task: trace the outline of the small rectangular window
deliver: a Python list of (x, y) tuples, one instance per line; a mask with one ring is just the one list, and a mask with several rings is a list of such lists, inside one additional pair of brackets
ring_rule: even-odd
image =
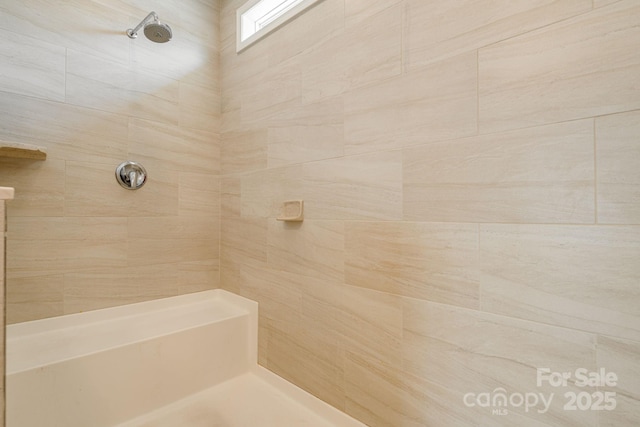
[(239, 52), (277, 28), (296, 16), (309, 7), (322, 0), (250, 0), (239, 8), (236, 13), (236, 51)]

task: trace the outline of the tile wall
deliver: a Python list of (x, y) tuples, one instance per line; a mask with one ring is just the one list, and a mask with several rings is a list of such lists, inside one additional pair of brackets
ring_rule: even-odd
[[(106, 307), (217, 287), (219, 274), (219, 153), (220, 99), (219, 74), (219, 4), (202, 0), (167, 2), (144, 0), (101, 0), (57, 2), (46, 0), (11, 0), (0, 5), (0, 117), (0, 140), (45, 146), (49, 154), (46, 161), (0, 159), (0, 184), (16, 188), (16, 198), (8, 208), (7, 317), (10, 323)], [(152, 9), (173, 29), (174, 39), (166, 44), (152, 43), (142, 35), (131, 41), (124, 32), (138, 24)], [(119, 187), (114, 177), (115, 166), (128, 159), (143, 163), (149, 176), (146, 186), (134, 192)]]
[[(260, 362), (268, 368), (373, 427), (454, 426), (630, 426), (640, 424), (640, 116), (640, 3), (634, 0), (437, 1), (433, 0), (326, 0), (240, 54), (235, 53), (235, 10), (244, 0), (223, 0), (221, 11), (222, 124), (221, 129), (221, 286), (260, 301)], [(550, 408), (467, 406), (463, 399), (466, 393), (493, 393), (497, 388), (509, 393), (555, 393)], [(616, 391), (616, 410), (565, 410), (566, 393), (595, 393)], [(578, 368), (613, 371), (620, 377), (615, 387), (581, 387), (574, 382)], [(275, 220), (284, 199), (305, 199), (305, 223), (287, 224)], [(536, 386), (537, 367), (573, 374), (565, 387)], [(492, 414), (492, 409), (507, 409), (508, 415)]]

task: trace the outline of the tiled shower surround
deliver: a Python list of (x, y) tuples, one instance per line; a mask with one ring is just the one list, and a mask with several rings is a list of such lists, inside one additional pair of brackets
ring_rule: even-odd
[[(16, 188), (16, 199), (8, 206), (8, 320), (13, 322), (220, 287), (260, 302), (259, 361), (265, 367), (373, 427), (464, 426), (633, 426), (640, 423), (640, 102), (640, 4), (635, 0), (442, 1), (438, 0), (325, 0), (238, 55), (235, 51), (235, 10), (244, 0), (161, 2), (142, 0), (66, 2), (66, 9), (47, 0), (8, 1), (0, 10), (2, 82), (0, 139), (46, 146), (50, 157), (44, 162), (0, 160), (0, 184)], [(121, 32), (138, 22), (152, 9), (174, 29), (174, 40), (164, 45), (129, 39)], [(125, 159), (143, 162), (151, 179), (143, 189), (130, 193), (116, 185), (112, 170)], [(591, 399), (615, 391), (615, 410), (566, 409), (572, 393)], [(276, 220), (284, 200), (305, 199), (304, 223), (286, 224)], [(575, 371), (597, 373), (602, 368), (617, 375), (616, 386), (580, 386)], [(519, 397), (552, 396), (550, 407), (517, 405)], [(572, 374), (567, 384), (553, 387), (541, 369)], [(510, 397), (506, 405), (482, 404), (481, 395)]]

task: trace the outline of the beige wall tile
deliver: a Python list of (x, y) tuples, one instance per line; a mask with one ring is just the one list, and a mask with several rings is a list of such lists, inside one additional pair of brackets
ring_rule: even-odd
[(285, 379), (293, 382), (300, 387), (340, 409), (344, 407), (343, 388), (343, 374), (342, 365), (339, 361), (343, 354), (335, 347), (325, 347), (325, 353), (329, 353), (329, 357), (314, 351), (309, 351), (305, 346), (305, 342), (296, 335), (291, 335), (276, 329), (268, 329), (268, 349), (267, 362), (269, 369)]
[[(219, 258), (219, 248), (217, 240), (209, 239), (157, 239), (137, 239), (130, 242), (125, 250), (127, 265), (130, 267), (142, 267), (173, 264), (188, 262), (205, 261), (211, 261)], [(178, 282), (176, 277), (171, 286), (171, 295), (177, 295)], [(172, 270), (174, 276), (178, 276), (178, 265), (173, 265)], [(170, 296), (165, 293), (157, 298), (164, 296)], [(150, 277), (156, 277), (156, 273)]]
[(122, 188), (116, 181), (114, 173), (116, 165), (67, 162), (66, 173), (65, 200), (65, 216), (153, 216), (178, 215), (178, 173), (147, 166), (147, 182), (144, 187), (134, 191)]
[[(128, 46), (129, 40), (126, 36), (122, 38), (114, 38), (114, 34), (119, 34), (128, 28), (127, 18), (121, 11), (95, 1), (81, 5), (68, 3), (62, 4), (56, 4), (46, 0), (31, 0), (23, 2), (11, 2), (4, 4), (1, 28), (10, 31), (61, 47), (74, 49), (92, 55), (96, 55), (122, 63), (126, 63), (129, 56)], [(131, 17), (131, 22), (143, 18)], [(120, 28), (117, 23), (122, 23)]]
[(241, 213), (242, 217), (256, 216), (264, 218), (274, 218), (280, 215), (283, 202), (287, 200), (297, 200), (305, 197), (303, 190), (304, 187), (301, 178), (303, 175), (303, 169), (302, 164), (272, 169), (267, 169), (242, 176), (241, 181)]
[(36, 99), (13, 94), (3, 93), (0, 97), (0, 112), (4, 119), (0, 139), (13, 142), (41, 145), (47, 148), (47, 161), (62, 159), (104, 163), (124, 160), (127, 153), (127, 116), (55, 102)]
[(540, 222), (591, 223), (595, 222), (594, 203), (594, 174), (593, 121), (585, 120), (556, 125), (431, 144), (404, 150), (404, 219), (412, 220), (471, 222)]
[(402, 166), (401, 153), (396, 151), (344, 157), (317, 162), (303, 164), (302, 196), (297, 196), (305, 200), (305, 218), (340, 219), (385, 219), (390, 220), (402, 218)]
[(267, 164), (268, 136), (268, 131), (265, 129), (225, 132), (221, 134), (221, 172), (225, 174), (246, 172), (266, 168)]
[(178, 82), (163, 76), (133, 69), (125, 65), (80, 52), (69, 50), (67, 54), (66, 101), (71, 104), (160, 122), (170, 124), (177, 125), (180, 115), (175, 113), (179, 105), (179, 87)]
[(148, 121), (133, 118), (129, 123), (129, 154), (144, 165), (157, 165), (164, 169), (186, 172), (209, 173), (218, 173), (220, 152), (219, 139), (218, 134)]
[(640, 171), (637, 167), (640, 157), (640, 111), (632, 112), (596, 118), (596, 124), (597, 206), (598, 222), (616, 224), (640, 224)]
[(64, 286), (64, 279), (62, 274), (58, 275), (29, 277), (19, 278), (9, 278), (7, 282), (6, 295), (7, 303), (6, 310), (7, 320), (7, 324), (10, 324), (50, 317), (64, 315), (64, 300), (63, 296)]
[(312, 104), (308, 104), (296, 109), (287, 110), (273, 117), (268, 132), (267, 167), (275, 167), (304, 162), (338, 157), (344, 155), (343, 104), (341, 96)]
[(345, 44), (343, 49), (347, 51), (348, 58), (346, 60), (347, 66), (346, 75), (348, 87), (352, 88), (383, 80), (400, 74), (402, 70), (402, 51), (401, 47), (402, 29), (402, 15), (403, 9), (401, 5), (397, 5), (385, 9), (363, 21), (346, 29), (345, 33)]
[(611, 4), (615, 3), (622, 0), (593, 0), (593, 7), (596, 8), (602, 7)]
[(239, 100), (241, 108), (241, 119), (243, 124), (250, 129), (259, 128), (267, 124), (269, 118), (283, 111), (296, 108), (300, 106), (301, 83), (300, 70), (296, 62), (288, 62), (266, 68), (259, 77), (245, 84), (239, 92)]
[[(134, 303), (149, 299), (144, 297), (136, 277), (127, 268), (111, 272), (73, 273), (64, 275), (64, 314), (70, 314)], [(164, 282), (172, 279), (175, 284), (175, 276), (170, 278), (165, 268), (164, 279), (160, 279), (157, 283), (159, 288)]]
[[(40, 0), (30, 0), (3, 6), (0, 28), (13, 59), (0, 66), (0, 74), (8, 76), (0, 102), (0, 114), (4, 117), (0, 140), (46, 146), (49, 158), (44, 162), (0, 159), (0, 183), (16, 187), (17, 197), (9, 214), (17, 226), (9, 241), (15, 249), (8, 257), (13, 268), (7, 288), (29, 281), (20, 291), (20, 302), (10, 306), (9, 311), (19, 311), (20, 321), (211, 288), (219, 285), (219, 154), (220, 104), (218, 8), (197, 0), (164, 3), (153, 8), (173, 29), (175, 36), (171, 43), (159, 45), (142, 38), (130, 40), (123, 32), (140, 21), (150, 10), (140, 2), (127, 0), (80, 2), (62, 5)], [(150, 175), (145, 188), (130, 192), (119, 187), (113, 175), (116, 165), (128, 159), (141, 161)], [(136, 281), (137, 289), (118, 289), (120, 281), (110, 284), (110, 274), (121, 274), (122, 283)], [(60, 291), (53, 299), (47, 282), (45, 277), (60, 277)], [(126, 267), (130, 256), (142, 265), (138, 270)], [(163, 270), (154, 267), (167, 260), (171, 260)], [(90, 287), (98, 281), (102, 288)]]
[(345, 0), (345, 25), (348, 27), (368, 19), (379, 12), (402, 2), (402, 0)]
[(330, 37), (344, 28), (344, 0), (323, 0), (312, 7), (287, 24), (286, 31), (276, 31), (257, 43), (254, 47), (260, 46), (260, 49), (267, 49), (269, 58), (269, 66), (274, 66), (308, 49)]
[(397, 151), (390, 153), (377, 153), (355, 156), (343, 157), (266, 170), (242, 177), (242, 215), (255, 215), (273, 218), (279, 216), (283, 201), (305, 199), (305, 219), (399, 219), (403, 216), (401, 212), (402, 188), (401, 165), (401, 153)]
[[(407, 372), (457, 392), (459, 400), (452, 402), (451, 412), (468, 411), (462, 399), (465, 393), (493, 392), (497, 388), (503, 388), (510, 394), (516, 392), (558, 393), (558, 389), (547, 386), (537, 387), (537, 368), (551, 367), (555, 371), (575, 371), (578, 367), (595, 371), (596, 355), (596, 342), (595, 335), (568, 329), (559, 328), (412, 299), (405, 299), (403, 307), (403, 366)], [(588, 411), (578, 413), (566, 411), (558, 398), (552, 402), (549, 412), (542, 414), (532, 410), (527, 413), (523, 408), (509, 407), (507, 411), (551, 425), (586, 425), (595, 426), (597, 413)], [(580, 388), (569, 385), (562, 391), (579, 391)], [(486, 408), (487, 414), (491, 414), (491, 408)]]
[(11, 217), (9, 222), (8, 237), (11, 241), (24, 240), (30, 240), (34, 241), (63, 239), (72, 240), (125, 240), (127, 236), (127, 219), (123, 218), (97, 217), (24, 217), (16, 215)]
[(128, 225), (126, 229), (128, 238), (135, 239), (218, 239), (220, 231), (219, 228), (219, 218), (212, 216), (165, 216), (161, 217), (138, 217), (120, 218)]
[[(221, 109), (221, 97), (219, 88), (214, 89), (198, 86), (185, 82), (180, 82), (179, 87), (179, 125), (185, 127), (216, 133), (220, 131)], [(175, 115), (175, 110), (171, 112)]]
[[(140, 70), (161, 75), (176, 80), (182, 81), (214, 90), (219, 87), (219, 58), (214, 49), (215, 45), (210, 47), (202, 43), (202, 39), (199, 35), (195, 36), (188, 31), (180, 31), (179, 26), (173, 22), (169, 16), (163, 17), (160, 8), (154, 8), (162, 21), (167, 23), (172, 27), (174, 34), (179, 35), (172, 38), (171, 42), (159, 44), (150, 42), (141, 36), (135, 40), (127, 40), (130, 51), (131, 65), (133, 69)], [(146, 8), (130, 25), (136, 25), (142, 19), (150, 8)], [(208, 30), (199, 34), (210, 34), (212, 30)], [(216, 18), (212, 17), (214, 23)]]
[(640, 29), (635, 25), (640, 15), (640, 6), (635, 0), (619, 2), (553, 25), (480, 49), (479, 54), (479, 88), (480, 130), (484, 133), (503, 129), (524, 127), (606, 114), (640, 108), (640, 60), (636, 54), (640, 45)]
[(345, 358), (344, 378), (346, 398), (345, 411), (350, 415), (364, 422), (370, 426), (407, 426), (403, 421), (403, 415), (407, 401), (402, 386), (404, 374), (397, 365), (383, 365), (374, 359), (365, 357), (352, 353), (348, 353)]
[(65, 171), (65, 161), (49, 159), (45, 162), (16, 159), (0, 158), (0, 181), (3, 186), (13, 187), (16, 191), (15, 199), (6, 206), (10, 219), (15, 216), (62, 216), (64, 211)]
[(241, 213), (241, 180), (239, 176), (225, 176), (221, 178), (221, 213), (222, 217), (227, 217), (231, 218), (236, 217), (240, 217)]
[(213, 289), (221, 288), (220, 275), (220, 261), (219, 257), (215, 259), (198, 261), (185, 262), (178, 264), (178, 271), (177, 288), (179, 294), (198, 292)]
[(230, 267), (238, 267), (238, 264), (252, 263), (265, 267), (267, 262), (267, 250), (268, 220), (260, 218), (237, 218), (223, 217), (221, 221), (221, 226), (220, 230), (221, 238), (221, 254), (224, 264)]
[(117, 240), (101, 240), (42, 240), (38, 241), (24, 240), (8, 241), (6, 253), (10, 254), (7, 261), (7, 278), (8, 288), (13, 287), (13, 279), (18, 278), (48, 276), (73, 272), (79, 272), (110, 268), (116, 269), (126, 266), (127, 260), (126, 247), (122, 247), (124, 242)]
[(351, 353), (371, 358), (383, 366), (400, 366), (402, 362), (399, 348), (403, 339), (402, 320), (402, 300), (398, 296), (357, 287), (342, 285), (332, 297), (339, 299), (334, 303), (340, 308), (341, 315), (338, 330), (343, 337), (345, 350)]
[(220, 214), (220, 179), (218, 175), (181, 172), (179, 178), (179, 215), (188, 216), (209, 216), (219, 218)]
[(0, 48), (0, 57), (2, 61), (2, 73), (3, 77), (0, 83), (0, 91), (59, 101), (65, 101), (65, 49), (61, 47), (36, 39), (0, 29), (0, 36), (3, 42)]
[(638, 340), (640, 325), (637, 285), (640, 273), (636, 260), (640, 255), (640, 228), (631, 226), (594, 226), (590, 227), (539, 225), (480, 225), (481, 305), (483, 310), (510, 316), (623, 338)]
[(479, 308), (478, 226), (474, 224), (442, 224), (383, 222), (350, 222), (346, 224), (345, 247), (346, 258), (345, 267), (346, 284), (406, 296), (471, 308)]
[(268, 226), (268, 264), (270, 268), (320, 278), (332, 279), (342, 281), (344, 280), (344, 223), (340, 221), (314, 221), (308, 220), (302, 223), (287, 223), (269, 219)]
[(476, 53), (470, 53), (410, 72), (383, 82), (350, 91), (345, 94), (345, 153), (350, 154), (397, 148), (432, 141), (474, 135), (477, 129), (477, 112)]
[(558, 1), (538, 0), (499, 2), (487, 2), (475, 0), (466, 0), (454, 2), (442, 2), (435, 0), (407, 0), (404, 42), (405, 61), (409, 68), (429, 63), (483, 47), (512, 37), (591, 10), (592, 4), (590, 0), (562, 0)]
[(599, 411), (599, 426), (606, 427), (629, 425), (635, 425), (640, 423), (640, 370), (637, 362), (640, 351), (640, 343), (636, 342), (619, 340), (604, 336), (598, 336), (598, 343), (597, 358), (599, 367), (605, 368), (606, 372), (614, 372), (618, 379), (616, 387), (603, 387), (598, 390), (613, 392), (615, 393), (616, 406), (614, 410), (608, 411)]

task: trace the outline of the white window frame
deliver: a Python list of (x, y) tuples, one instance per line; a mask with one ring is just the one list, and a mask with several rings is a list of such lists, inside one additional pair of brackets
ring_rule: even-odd
[[(250, 0), (236, 10), (236, 53), (240, 52), (303, 12), (304, 10), (323, 0), (302, 0), (291, 8), (274, 19), (268, 17), (275, 9), (268, 10), (264, 13), (260, 13), (260, 16), (251, 16), (251, 9), (263, 0)], [(243, 26), (250, 25), (254, 28), (258, 26), (263, 26), (250, 36), (243, 40), (242, 38), (243, 30)], [(261, 20), (266, 22), (266, 24), (260, 22)]]

